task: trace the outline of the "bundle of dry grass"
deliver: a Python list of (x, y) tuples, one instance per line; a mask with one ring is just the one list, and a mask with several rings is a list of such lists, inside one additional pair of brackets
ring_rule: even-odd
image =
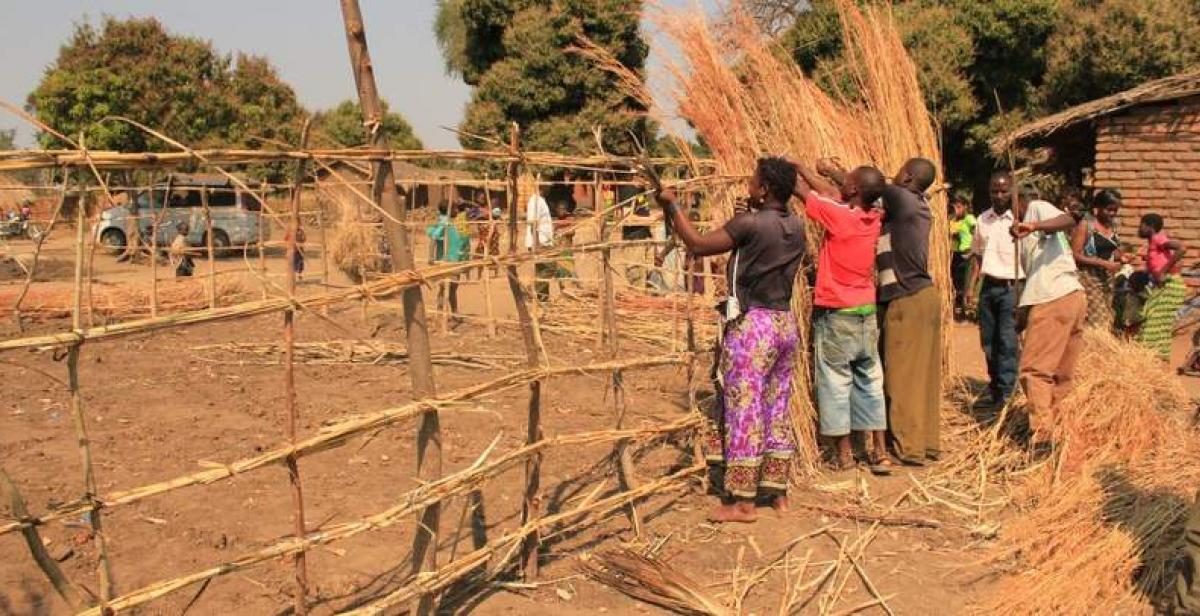
[[(761, 156), (783, 154), (810, 161), (819, 157), (837, 157), (848, 165), (873, 164), (890, 174), (911, 157), (926, 157), (940, 167), (940, 151), (931, 116), (925, 107), (916, 72), (887, 6), (860, 7), (848, 0), (838, 2), (850, 76), (858, 95), (852, 100), (824, 92), (787, 54), (778, 49), (737, 1), (731, 2), (721, 24), (712, 24), (701, 9), (659, 9), (652, 19), (674, 44), (679, 55), (665, 61), (677, 84), (674, 96), (681, 115), (686, 118), (711, 149), (721, 174), (749, 175)], [(813, 404), (809, 357), (799, 354), (791, 413), (800, 446), (798, 458), (801, 470), (812, 472), (818, 465), (818, 454), (814, 447), (816, 410)], [(948, 268), (950, 252), (944, 196), (939, 191), (931, 203), (933, 220), (930, 242), (930, 263), (936, 284), (943, 294), (943, 313), (947, 322), (953, 310)], [(793, 307), (800, 318), (802, 343), (807, 344), (809, 308), (802, 275), (798, 277)], [(733, 187), (712, 196), (720, 203), (717, 220), (732, 216)], [(820, 230), (809, 225), (810, 246), (819, 246)]]
[(333, 265), (356, 283), (362, 282), (369, 273), (380, 271), (381, 256), (380, 249), (382, 242), (382, 229), (378, 226), (339, 220), (328, 233), (328, 247), (330, 260)]
[(581, 557), (580, 561), (583, 569), (588, 576), (627, 595), (679, 613), (707, 616), (727, 616), (732, 612), (705, 591), (702, 585), (654, 556), (644, 555), (628, 549), (619, 548)]
[[(1019, 512), (1000, 529), (1000, 541), (987, 560), (1002, 573), (981, 607), (983, 611), (1040, 614), (1081, 614), (1144, 610), (1161, 598), (1169, 584), (1187, 507), (1200, 480), (1200, 440), (1187, 419), (1192, 404), (1179, 383), (1153, 354), (1138, 346), (1095, 330), (1086, 333), (1086, 347), (1078, 365), (1076, 387), (1053, 417), (1031, 419), (1037, 429), (1031, 434), (1014, 412), (997, 418), (1004, 423), (979, 428), (974, 438), (930, 482), (943, 481), (951, 487), (944, 492), (962, 494), (966, 499), (955, 506), (963, 513), (983, 504), (988, 487), (1005, 493)], [(1053, 442), (1053, 452), (1028, 446), (1030, 439)]]

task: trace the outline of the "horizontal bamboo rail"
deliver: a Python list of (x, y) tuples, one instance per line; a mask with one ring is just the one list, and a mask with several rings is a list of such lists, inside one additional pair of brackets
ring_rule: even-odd
[(370, 413), (347, 417), (323, 429), (316, 435), (298, 441), (293, 445), (282, 445), (258, 455), (164, 481), (118, 492), (106, 496), (96, 495), (96, 503), (77, 502), (40, 516), (30, 516), (0, 524), (0, 535), (62, 519), (71, 518), (95, 509), (110, 509), (140, 501), (149, 497), (196, 485), (207, 485), (283, 461), (290, 456), (300, 458), (341, 445), (351, 437), (383, 428), (404, 420), (416, 418), (428, 409), (453, 410), (451, 403), (472, 399), (484, 394), (510, 388), (539, 379), (574, 374), (586, 374), (617, 369), (644, 368), (685, 364), (688, 358), (683, 353), (661, 356), (591, 363), (583, 365), (537, 368), (515, 371), (476, 385), (444, 394), (433, 400), (420, 401)]
[[(512, 450), (490, 463), (484, 463), (491, 450), (490, 446), (472, 466), (419, 487), (407, 493), (397, 505), (356, 521), (338, 524), (327, 529), (310, 533), (303, 538), (289, 537), (269, 546), (224, 563), (170, 580), (161, 581), (112, 599), (108, 605), (110, 610), (119, 612), (133, 608), (190, 585), (245, 569), (259, 563), (293, 554), (373, 530), (390, 527), (425, 507), (470, 488), (549, 448), (603, 443), (626, 439), (644, 441), (698, 428), (701, 421), (698, 416), (690, 416), (660, 427), (619, 431), (601, 431), (549, 438)], [(510, 540), (516, 532), (523, 536), (537, 527), (550, 526), (564, 519), (605, 507), (609, 498), (577, 510), (542, 518), (505, 537)], [(621, 494), (622, 499), (635, 498), (649, 494), (649, 489), (641, 492)], [(98, 607), (81, 612), (80, 616), (103, 616)], [(683, 473), (698, 472), (698, 466)], [(677, 479), (681, 472), (669, 477)]]
[(92, 341), (155, 331), (167, 328), (193, 325), (280, 312), (292, 306), (311, 309), (349, 301), (392, 295), (411, 287), (447, 278), (481, 266), (517, 264), (559, 256), (569, 252), (580, 253), (599, 251), (608, 248), (663, 245), (665, 241), (649, 240), (588, 244), (532, 253), (523, 253), (445, 264), (409, 271), (383, 275), (379, 279), (342, 291), (304, 298), (273, 298), (214, 308), (132, 320), (105, 326), (79, 328), (73, 331), (0, 341), (0, 352), (24, 349), (67, 346)]

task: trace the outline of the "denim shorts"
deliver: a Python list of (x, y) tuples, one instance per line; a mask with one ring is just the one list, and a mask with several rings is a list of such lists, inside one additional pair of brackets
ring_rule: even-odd
[(878, 350), (879, 332), (876, 314), (861, 315), (819, 310), (814, 318), (815, 377), (821, 434), (827, 436), (843, 436), (852, 431), (883, 430), (887, 429), (883, 381), (883, 372)]

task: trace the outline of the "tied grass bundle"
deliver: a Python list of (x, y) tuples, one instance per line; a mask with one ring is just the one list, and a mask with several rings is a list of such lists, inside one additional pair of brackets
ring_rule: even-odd
[(339, 221), (328, 234), (330, 261), (348, 277), (357, 283), (364, 281), (368, 273), (379, 271), (379, 264), (381, 259), (380, 250), (382, 231), (378, 226)]
[(619, 548), (581, 557), (581, 565), (588, 576), (629, 596), (683, 614), (706, 616), (731, 616), (731, 612), (702, 589), (702, 585), (654, 556), (644, 555), (628, 549)]

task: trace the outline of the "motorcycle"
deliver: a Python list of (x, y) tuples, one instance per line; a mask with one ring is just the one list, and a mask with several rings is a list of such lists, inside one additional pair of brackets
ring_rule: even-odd
[(13, 215), (8, 217), (0, 223), (0, 239), (14, 239), (25, 238), (36, 241), (42, 236), (42, 229), (35, 222), (31, 221), (27, 214)]

